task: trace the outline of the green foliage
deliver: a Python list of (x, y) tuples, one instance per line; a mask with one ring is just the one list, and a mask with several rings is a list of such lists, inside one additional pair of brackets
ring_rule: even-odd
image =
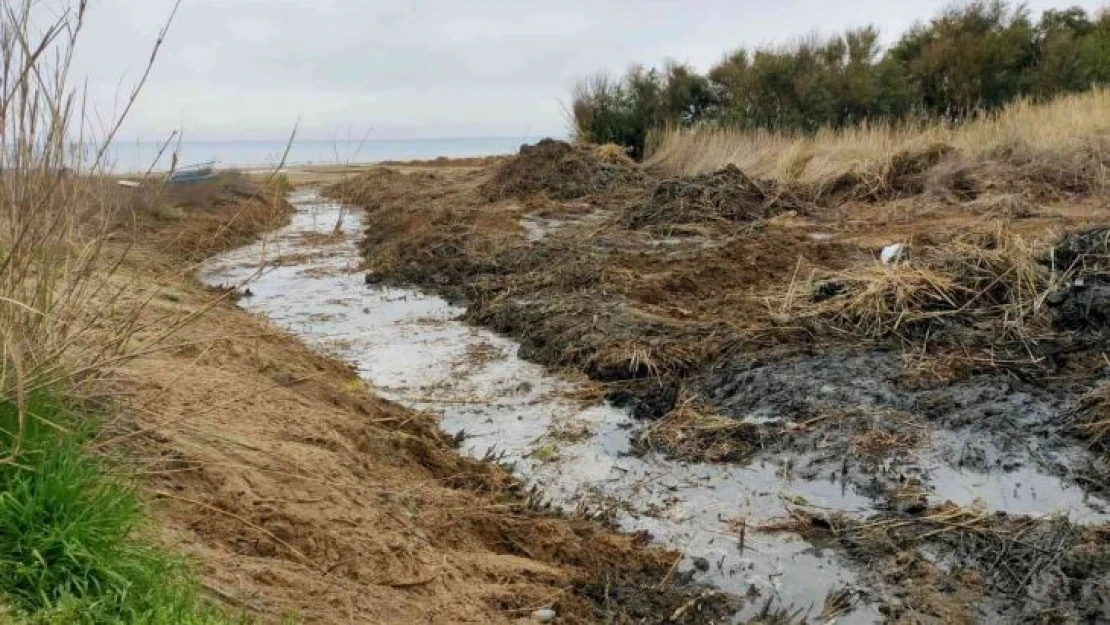
[[(144, 509), (133, 487), (111, 475), (104, 463), (87, 455), (83, 448), (88, 433), (58, 396), (42, 392), (28, 400), (18, 463), (0, 465), (0, 604), (7, 608), (9, 621), (42, 624), (66, 623), (93, 624), (107, 623), (194, 624), (224, 622), (213, 609), (200, 605), (185, 562), (170, 554), (147, 535)], [(0, 404), (0, 451), (6, 455), (16, 445), (19, 415), (13, 404)]]
[(996, 109), (1021, 94), (1026, 70), (1032, 66), (1035, 58), (1034, 29), (1023, 7), (1011, 11), (1002, 1), (976, 2), (960, 8), (949, 9), (926, 25), (917, 25), (890, 50), (890, 56), (906, 71), (925, 110), (935, 114), (962, 117), (980, 109)]
[(942, 117), (954, 121), (999, 108), (1018, 97), (1046, 98), (1110, 83), (1110, 11), (1093, 17), (1080, 8), (1046, 11), (1036, 24), (1022, 5), (1012, 6), (1001, 0), (979, 0), (945, 10), (931, 20), (914, 26), (886, 50), (881, 48), (878, 30), (868, 26), (825, 38), (811, 36), (786, 46), (736, 50), (702, 77), (687, 66), (670, 64), (662, 71), (636, 67), (620, 80), (604, 76), (584, 81), (576, 91), (572, 110), (579, 139), (600, 143), (613, 142), (627, 147), (635, 158), (644, 155), (647, 134), (660, 127), (686, 126), (707, 121), (745, 128), (811, 132), (824, 127), (836, 128), (871, 121), (901, 120), (911, 116)]
[(800, 130), (810, 131), (829, 126), (837, 127), (879, 117), (903, 116), (911, 107), (907, 80), (899, 66), (881, 58), (877, 29), (868, 27), (825, 39), (812, 37), (785, 47), (750, 51), (740, 50), (710, 71), (709, 76), (721, 96), (722, 121), (744, 127)]
[(578, 140), (600, 144), (613, 143), (627, 147), (634, 158), (641, 158), (644, 153), (648, 134), (653, 128), (675, 125), (688, 125), (702, 119), (710, 112), (716, 101), (708, 79), (687, 66), (673, 63), (667, 65), (663, 71), (635, 67), (620, 81), (599, 74), (580, 83), (576, 89), (572, 108)]

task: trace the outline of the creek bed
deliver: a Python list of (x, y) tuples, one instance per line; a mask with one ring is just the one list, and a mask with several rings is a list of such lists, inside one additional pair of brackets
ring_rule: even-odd
[[(756, 589), (761, 596), (748, 608), (755, 611), (770, 597), (776, 605), (818, 618), (827, 594), (857, 585), (854, 569), (832, 549), (824, 549), (792, 534), (743, 530), (784, 516), (787, 501), (862, 516), (872, 512), (873, 501), (833, 476), (804, 481), (770, 460), (743, 466), (675, 462), (655, 453), (633, 454), (631, 440), (638, 425), (628, 412), (603, 403), (587, 404), (574, 396), (582, 390), (573, 383), (519, 358), (514, 341), (458, 321), (463, 310), (436, 296), (414, 290), (368, 286), (361, 273), (358, 243), (364, 227), (361, 211), (340, 206), (311, 191), (299, 191), (289, 198), (297, 210), (290, 225), (258, 242), (213, 258), (201, 268), (199, 279), (212, 286), (248, 286), (252, 294), (239, 302), (245, 309), (259, 313), (316, 347), (351, 363), (375, 393), (409, 407), (438, 415), (442, 430), (461, 439), (460, 452), (479, 458), (496, 458), (562, 510), (604, 513), (624, 531), (648, 531), (656, 542), (685, 554), (678, 570), (697, 570), (695, 579), (741, 597)], [(1012, 476), (997, 483), (989, 476), (965, 480), (950, 471), (942, 476), (968, 500), (976, 497), (1003, 508), (1031, 480), (1042, 490), (1054, 485), (1023, 476), (1019, 486)], [(864, 603), (837, 623), (869, 623), (881, 619), (875, 606)], [(1020, 512), (1048, 512), (1020, 496)]]

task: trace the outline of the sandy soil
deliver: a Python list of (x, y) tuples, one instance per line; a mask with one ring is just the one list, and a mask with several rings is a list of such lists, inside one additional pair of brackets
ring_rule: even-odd
[[(427, 415), (413, 413), (375, 397), (345, 365), (313, 353), (268, 322), (237, 309), (228, 294), (204, 289), (191, 277), (191, 263), (282, 223), (288, 213), (279, 205), (258, 200), (246, 211), (223, 189), (192, 200), (182, 214), (139, 213), (137, 243), (119, 277), (138, 285), (132, 304), (149, 296), (137, 342), (195, 316), (158, 349), (126, 365), (117, 383), (125, 414), (103, 433), (102, 449), (124, 451), (137, 465), (169, 537), (197, 559), (208, 591), (221, 601), (271, 622), (293, 614), (307, 623), (529, 622), (534, 609), (553, 606), (563, 622), (660, 622), (698, 597), (678, 590), (651, 590), (666, 576), (676, 556), (644, 547), (644, 537), (616, 535), (596, 523), (555, 517), (532, 509), (527, 497), (499, 467), (462, 459)], [(609, 593), (630, 594), (634, 588), (644, 599), (613, 606)]]

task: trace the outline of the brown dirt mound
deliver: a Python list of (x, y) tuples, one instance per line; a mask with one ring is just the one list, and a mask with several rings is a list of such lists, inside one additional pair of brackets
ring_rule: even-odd
[(607, 191), (617, 186), (641, 180), (645, 175), (625, 159), (615, 157), (612, 150), (574, 145), (561, 141), (546, 139), (532, 146), (523, 146), (518, 156), (508, 160), (496, 169), (492, 178), (479, 189), (482, 196), (491, 201), (513, 198), (522, 199), (541, 193), (554, 200), (569, 200)]
[(780, 188), (774, 182), (753, 180), (732, 164), (714, 173), (661, 181), (648, 196), (628, 208), (622, 219), (629, 228), (642, 228), (653, 225), (698, 223), (724, 220), (738, 222), (766, 219), (788, 211), (807, 212), (807, 204), (796, 196)]

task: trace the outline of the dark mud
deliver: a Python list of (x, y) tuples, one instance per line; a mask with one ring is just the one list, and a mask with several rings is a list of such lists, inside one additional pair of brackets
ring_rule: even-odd
[(813, 537), (834, 540), (867, 568), (867, 583), (883, 597), (881, 610), (887, 622), (1068, 623), (1102, 623), (1110, 619), (1110, 574), (1110, 533), (1106, 526), (1082, 527), (1062, 518), (1039, 519), (960, 508), (951, 504), (907, 513), (886, 513), (860, 522), (796, 511), (797, 529)]
[[(1086, 483), (1086, 489), (1066, 486), (1082, 479), (1099, 460), (1077, 446), (1069, 429), (1060, 425), (1071, 396), (1064, 387), (1051, 391), (1003, 374), (982, 375), (931, 388), (917, 388), (904, 381), (904, 355), (886, 350), (807, 351), (768, 362), (740, 352), (721, 361), (703, 381), (702, 396), (721, 414), (758, 424), (749, 453), (791, 458), (793, 470), (812, 479), (834, 475), (860, 492), (900, 507), (915, 507), (951, 500), (971, 504), (955, 482), (960, 474), (977, 475), (996, 485), (997, 493), (985, 488), (979, 496), (995, 509), (1071, 513), (1087, 521), (1107, 513), (1106, 488)], [(1028, 507), (1015, 502), (1023, 499), (1031, 500)], [(1031, 502), (1045, 498), (1041, 506)]]
[[(630, 580), (603, 576), (589, 582), (577, 585), (574, 591), (589, 600), (594, 607), (593, 617), (600, 623), (672, 623), (680, 625), (694, 625), (731, 622), (742, 607), (744, 602), (738, 598), (710, 590), (691, 597), (673, 594), (644, 592), (658, 582), (654, 579)], [(691, 585), (693, 574), (685, 574), (686, 580), (680, 584)]]

